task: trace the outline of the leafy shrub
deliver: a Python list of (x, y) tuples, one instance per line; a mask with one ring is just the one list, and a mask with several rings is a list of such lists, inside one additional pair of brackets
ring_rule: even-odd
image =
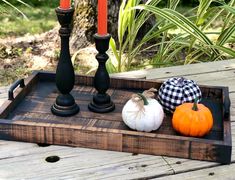
[[(210, 61), (226, 59), (230, 57), (235, 57), (235, 51), (229, 47), (229, 43), (234, 42), (235, 23), (234, 23), (233, 19), (235, 12), (235, 0), (232, 0), (227, 3), (221, 0), (201, 0), (197, 1), (199, 5), (191, 8), (186, 12), (182, 14), (177, 11), (177, 7), (182, 3), (180, 0), (168, 0), (166, 6), (164, 7), (158, 5), (163, 1), (159, 0), (148, 0), (145, 4), (141, 4), (141, 0), (123, 0), (119, 13), (118, 35), (119, 41), (119, 47), (116, 47), (116, 44), (113, 39), (109, 42), (116, 59), (109, 62), (107, 66), (110, 72), (119, 72), (133, 69), (133, 61), (140, 53), (149, 48), (156, 47), (157, 51), (155, 57), (148, 64), (157, 67), (163, 65), (180, 63), (185, 64), (203, 61)], [(138, 43), (136, 40), (138, 32), (148, 18), (153, 15), (156, 17), (156, 25), (150, 29), (142, 39)], [(213, 25), (221, 19), (225, 20), (216, 27)], [(156, 44), (148, 43), (153, 40), (155, 40)], [(122, 57), (125, 51), (127, 57)]]
[[(17, 4), (15, 0), (13, 4), (11, 4), (11, 1), (0, 0), (1, 4), (0, 5), (0, 20), (2, 24), (0, 28), (0, 38), (3, 38), (9, 36), (13, 37), (17, 36), (21, 36), (27, 34), (36, 34), (44, 32), (49, 30), (53, 28), (56, 24), (57, 23), (55, 13), (53, 8), (46, 6), (34, 7), (24, 3), (23, 1), (18, 1), (22, 5)], [(29, 2), (31, 1), (26, 1)]]
[(59, 2), (58, 0), (32, 0), (28, 1), (24, 0), (0, 0), (0, 4), (2, 4), (6, 2), (6, 1), (11, 4), (15, 6), (23, 5), (22, 4), (22, 2), (34, 7), (41, 6), (55, 7), (58, 6)]
[(15, 5), (18, 4), (23, 5), (29, 7), (29, 5), (23, 1), (21, 0), (17, 0), (12, 2), (9, 0), (0, 0), (1, 5), (0, 8), (0, 14), (5, 13), (3, 12), (7, 13), (6, 10), (2, 5), (2, 4), (5, 5), (9, 6), (18, 12), (26, 19), (27, 19), (26, 15)]

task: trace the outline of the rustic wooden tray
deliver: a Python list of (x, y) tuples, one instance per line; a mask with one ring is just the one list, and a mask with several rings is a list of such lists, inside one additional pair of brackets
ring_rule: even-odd
[(103, 114), (94, 113), (89, 111), (87, 106), (96, 90), (92, 87), (93, 77), (76, 75), (75, 85), (72, 93), (80, 107), (80, 113), (71, 117), (58, 117), (51, 114), (50, 109), (58, 93), (55, 83), (55, 74), (46, 72), (36, 72), (24, 81), (25, 87), (20, 87), (16, 88), (18, 84), (23, 85), (22, 79), (12, 86), (11, 90), (16, 89), (13, 94), (9, 91), (9, 100), (4, 103), (0, 109), (0, 139), (22, 141), (51, 144), (65, 145), (110, 150), (127, 152), (169, 156), (202, 160), (215, 161), (226, 164), (230, 163), (231, 159), (231, 133), (229, 109), (229, 104), (228, 87), (218, 87), (200, 86), (203, 96), (202, 103), (209, 107), (213, 114), (214, 120), (213, 130), (207, 136), (200, 138), (185, 137), (178, 134), (174, 131), (171, 125), (171, 115), (167, 114), (160, 129), (151, 133), (139, 132), (131, 130), (122, 122), (121, 111), (124, 105), (134, 92), (141, 92), (152, 87), (159, 88), (162, 83), (158, 81), (136, 80), (115, 78), (111, 78), (111, 86), (108, 92), (117, 106), (114, 112)]

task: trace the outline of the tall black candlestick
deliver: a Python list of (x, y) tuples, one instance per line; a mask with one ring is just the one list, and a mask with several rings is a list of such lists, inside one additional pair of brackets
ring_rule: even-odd
[(98, 54), (96, 56), (97, 62), (98, 60), (99, 65), (94, 78), (94, 86), (98, 92), (97, 94), (93, 96), (93, 100), (92, 101), (88, 106), (89, 109), (94, 112), (100, 113), (104, 113), (112, 111), (116, 108), (110, 97), (106, 92), (108, 89), (110, 85), (110, 80), (109, 75), (106, 69), (105, 64), (109, 57), (106, 53), (109, 47), (109, 41), (111, 37), (109, 34), (108, 34), (104, 36), (100, 36), (96, 33), (94, 36), (96, 48), (98, 50)]
[(56, 99), (56, 101), (53, 106), (52, 104), (51, 110), (53, 114), (60, 116), (71, 116), (79, 112), (79, 107), (75, 102), (74, 98), (73, 97), (70, 93), (73, 88), (75, 79), (75, 76), (73, 66), (71, 60), (69, 48), (69, 39), (71, 31), (71, 24), (73, 16), (74, 10), (73, 8), (68, 9), (64, 9), (56, 8), (56, 12), (58, 20), (61, 26), (60, 31), (59, 29), (59, 34), (61, 38), (61, 48), (59, 60), (56, 72), (56, 85), (60, 93)]

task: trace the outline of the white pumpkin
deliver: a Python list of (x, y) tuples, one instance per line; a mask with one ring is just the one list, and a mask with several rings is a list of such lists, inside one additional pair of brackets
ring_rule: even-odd
[[(162, 123), (164, 116), (164, 112), (162, 107), (158, 102), (156, 99), (147, 96), (146, 94), (150, 93), (149, 92), (141, 94), (138, 94), (132, 97), (124, 106), (122, 112), (122, 117), (125, 124), (130, 128), (138, 131), (142, 131), (149, 132), (158, 129)], [(149, 91), (154, 89), (151, 88)]]

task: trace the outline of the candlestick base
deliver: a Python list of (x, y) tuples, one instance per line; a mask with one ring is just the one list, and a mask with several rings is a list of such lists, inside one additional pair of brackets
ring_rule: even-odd
[(93, 111), (94, 112), (101, 113), (105, 113), (113, 111), (115, 109), (115, 105), (111, 100), (110, 96), (107, 94), (101, 94), (97, 93), (93, 98), (92, 102), (88, 105), (89, 110)]
[(79, 112), (80, 109), (78, 105), (76, 104), (74, 99), (72, 95), (70, 94), (60, 94), (56, 99), (56, 101), (54, 105), (52, 105), (51, 109), (52, 113), (58, 116), (64, 116), (62, 117), (70, 116), (74, 115)]

